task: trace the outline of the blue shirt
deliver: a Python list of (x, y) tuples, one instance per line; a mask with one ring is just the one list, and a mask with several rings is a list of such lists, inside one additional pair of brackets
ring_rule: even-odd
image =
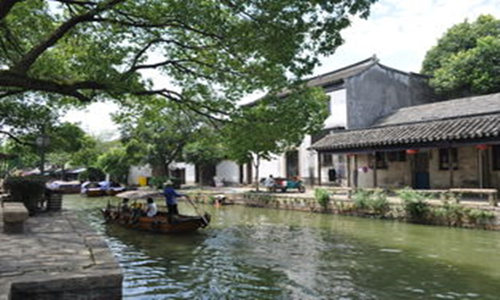
[(163, 192), (163, 194), (165, 197), (167, 205), (173, 205), (177, 204), (177, 197), (181, 197), (185, 195), (181, 194), (180, 194), (175, 191), (174, 188), (170, 187), (166, 187)]

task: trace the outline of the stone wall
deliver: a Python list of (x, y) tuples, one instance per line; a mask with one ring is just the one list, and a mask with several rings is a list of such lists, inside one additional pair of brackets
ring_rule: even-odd
[[(457, 149), (458, 159), (458, 169), (453, 171), (453, 187), (475, 188), (479, 187), (479, 174), (477, 150), (473, 147), (461, 147)], [(450, 170), (439, 170), (439, 149), (431, 149), (430, 152), (429, 168), (431, 188), (435, 189), (450, 188)]]
[[(479, 166), (478, 151), (474, 146), (458, 147), (458, 169), (453, 171), (453, 187), (462, 188), (479, 188)], [(411, 157), (407, 154), (406, 161), (402, 162), (397, 161), (388, 163), (388, 169), (377, 169), (377, 187), (388, 188), (412, 186), (411, 161)], [(450, 171), (447, 169), (442, 171), (439, 167), (439, 149), (420, 150), (429, 153), (429, 180), (431, 189), (446, 189), (450, 188)], [(358, 187), (365, 188), (373, 188), (373, 170), (369, 154), (357, 154), (358, 166)], [(493, 170), (490, 162), (488, 173), (490, 184), (483, 187), (500, 188), (500, 171)], [(354, 159), (351, 157), (351, 174), (352, 182), (354, 182)]]
[(419, 75), (409, 74), (386, 67), (376, 65), (363, 73), (345, 80), (345, 85), (347, 92), (347, 129), (365, 128), (370, 126), (379, 118), (390, 113), (394, 110), (399, 108), (428, 103), (436, 100), (432, 95), (427, 84), (427, 79)]

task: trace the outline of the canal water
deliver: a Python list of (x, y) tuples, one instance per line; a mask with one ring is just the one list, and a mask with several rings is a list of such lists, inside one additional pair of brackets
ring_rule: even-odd
[[(108, 198), (83, 198), (69, 194), (64, 200), (64, 208), (75, 210), (96, 229), (106, 235), (108, 243), (124, 270), (123, 294), (125, 299), (357, 299), (500, 299), (500, 232), (415, 225), (388, 221), (237, 206), (226, 206), (218, 209), (210, 206), (199, 206), (212, 215), (212, 222), (208, 228), (189, 235), (163, 235), (126, 230), (112, 225), (104, 225), (97, 209), (106, 205)], [(191, 207), (181, 204), (180, 212), (195, 213)]]

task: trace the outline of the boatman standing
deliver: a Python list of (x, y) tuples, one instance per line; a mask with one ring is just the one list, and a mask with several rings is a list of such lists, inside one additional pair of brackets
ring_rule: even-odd
[(178, 215), (180, 213), (178, 212), (177, 199), (179, 197), (185, 197), (187, 198), (188, 196), (184, 194), (177, 193), (173, 187), (173, 182), (169, 180), (164, 183), (164, 189), (163, 194), (165, 197), (168, 210), (168, 214), (170, 218), (174, 215)]

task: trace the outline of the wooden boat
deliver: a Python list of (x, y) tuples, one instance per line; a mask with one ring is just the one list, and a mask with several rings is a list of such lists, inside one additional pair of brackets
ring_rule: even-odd
[(85, 192), (84, 194), (88, 197), (101, 197), (106, 195), (106, 191), (101, 189), (102, 188), (88, 188)]
[(116, 196), (115, 195), (122, 192), (126, 189), (125, 188), (116, 183), (105, 181), (99, 182), (86, 182), (82, 184), (81, 189), (81, 193), (86, 196), (89, 197)]
[(81, 184), (79, 181), (71, 181), (53, 180), (55, 181), (50, 181), (46, 183), (46, 188), (53, 192), (57, 193), (66, 194), (72, 194), (79, 193)]
[(102, 210), (103, 217), (107, 223), (117, 224), (126, 228), (167, 234), (172, 233), (176, 233), (191, 232), (195, 231), (199, 228), (205, 228), (210, 222), (210, 215), (206, 213), (204, 216), (193, 216), (177, 215), (172, 218), (172, 222), (170, 222), (166, 212), (160, 212), (154, 217), (138, 216), (131, 211), (121, 212), (118, 208), (109, 206)]

